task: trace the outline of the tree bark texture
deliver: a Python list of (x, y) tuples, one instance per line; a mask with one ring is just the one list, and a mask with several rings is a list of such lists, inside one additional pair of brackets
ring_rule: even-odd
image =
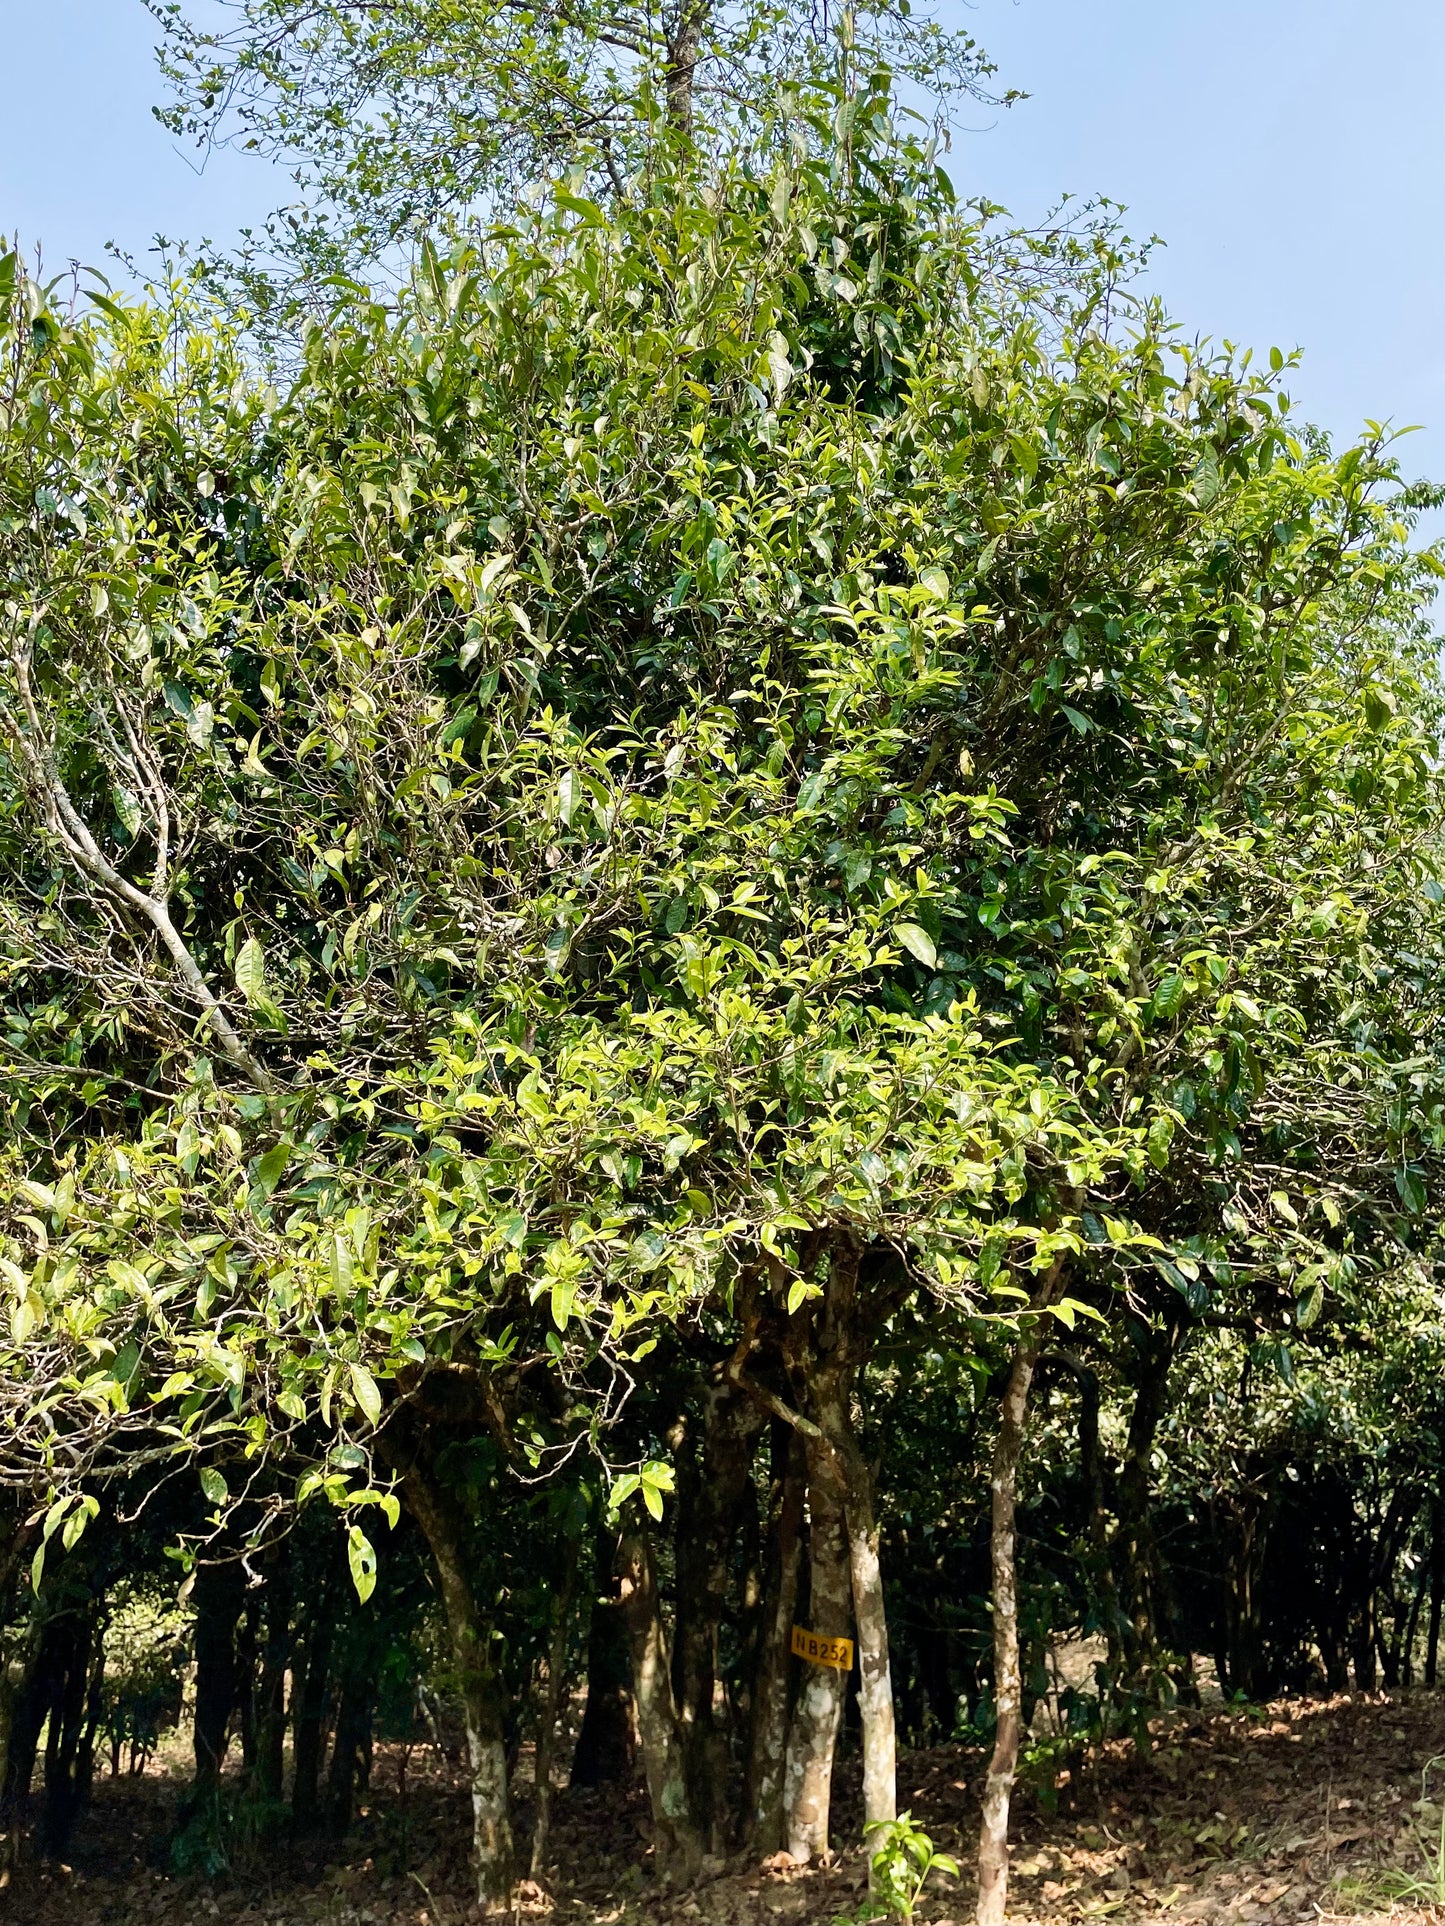
[(1430, 1687), (1436, 1686), (1442, 1610), (1442, 1602), (1445, 1598), (1445, 1507), (1437, 1494), (1431, 1501), (1430, 1600), (1423, 1682)]
[(1009, 1812), (1022, 1730), (1022, 1696), (1017, 1603), (1016, 1528), (1018, 1472), (1028, 1415), (1029, 1395), (1040, 1345), (1032, 1333), (1017, 1342), (1001, 1410), (991, 1474), (991, 1562), (993, 1599), (994, 1694), (996, 1711), (995, 1740), (985, 1785), (978, 1857), (977, 1926), (1003, 1926), (1007, 1900)]
[(726, 1792), (729, 1777), (727, 1737), (715, 1714), (719, 1668), (719, 1633), (730, 1590), (733, 1549), (745, 1493), (749, 1490), (755, 1442), (764, 1424), (763, 1413), (732, 1383), (724, 1379), (708, 1385), (703, 1398), (699, 1442), (686, 1441), (678, 1454), (676, 1556), (676, 1606), (672, 1677), (686, 1774), (690, 1821), (700, 1840), (713, 1852), (724, 1852), (730, 1843), (731, 1819)]
[(683, 0), (667, 43), (665, 79), (668, 119), (673, 129), (686, 139), (690, 139), (693, 129), (693, 99), (695, 72), (701, 48), (701, 40), (706, 11), (700, 0)]
[(328, 1556), (322, 1580), (310, 1614), (302, 1662), (293, 1676), (291, 1719), (293, 1738), (293, 1772), (291, 1806), (293, 1825), (303, 1831), (316, 1824), (319, 1811), (320, 1769), (323, 1749), (325, 1712), (335, 1621), (335, 1593), (339, 1580), (339, 1546)]
[(887, 1621), (880, 1558), (880, 1536), (874, 1508), (871, 1470), (864, 1459), (850, 1423), (840, 1449), (846, 1478), (846, 1512), (854, 1617), (857, 1630), (858, 1693), (863, 1742), (864, 1826), (896, 1819), (896, 1733)]
[[(831, 1787), (835, 1752), (848, 1675), (833, 1667), (805, 1664), (793, 1709), (785, 1771), (786, 1847), (793, 1860), (806, 1863), (828, 1851)], [(843, 1478), (836, 1451), (822, 1434), (804, 1438), (808, 1483), (810, 1605), (811, 1630), (823, 1637), (848, 1637), (851, 1631), (851, 1576)]]
[(565, 1546), (562, 1583), (556, 1597), (554, 1622), (549, 1647), (546, 1687), (539, 1713), (534, 1772), (535, 1802), (529, 1875), (538, 1882), (545, 1874), (549, 1838), (552, 1797), (552, 1776), (558, 1724), (568, 1679), (567, 1653), (582, 1544), (580, 1536), (570, 1535)]
[(1162, 1600), (1160, 1563), (1153, 1527), (1149, 1468), (1155, 1440), (1165, 1410), (1168, 1382), (1176, 1345), (1173, 1329), (1144, 1331), (1126, 1445), (1117, 1485), (1118, 1529), (1110, 1563), (1121, 1594), (1121, 1629), (1124, 1647), (1119, 1680), (1135, 1690), (1146, 1691), (1157, 1664)]
[(104, 1661), (95, 1599), (84, 1606), (70, 1609), (53, 1621), (57, 1631), (57, 1663), (52, 1674), (44, 1773), (45, 1803), (40, 1833), (42, 1851), (49, 1859), (63, 1859), (68, 1851), (78, 1813), (88, 1789), (93, 1748), (93, 1730), (86, 1745), (88, 1715), (98, 1712), (99, 1683), (93, 1668)]
[(784, 1847), (784, 1784), (790, 1703), (791, 1661), (791, 1630), (797, 1610), (806, 1488), (806, 1463), (802, 1437), (788, 1427), (774, 1441), (774, 1457), (778, 1467), (771, 1496), (764, 1598), (764, 1615), (753, 1690), (745, 1802), (749, 1818), (749, 1845), (756, 1856), (771, 1856)]
[(263, 1590), (258, 1588), (247, 1592), (238, 1624), (236, 1642), (236, 1695), (234, 1713), (234, 1726), (240, 1743), (243, 1775), (248, 1782), (253, 1782), (257, 1764), (259, 1671)]
[(15, 1666), (12, 1679), (5, 1776), (0, 1792), (0, 1821), (6, 1829), (11, 1859), (29, 1821), (30, 1794), (40, 1737), (54, 1688), (56, 1664), (54, 1618), (47, 1619), (43, 1624), (33, 1627), (24, 1660)]
[(231, 1717), (237, 1705), (239, 1680), (237, 1630), (244, 1600), (244, 1574), (239, 1561), (229, 1560), (199, 1567), (194, 1588), (195, 1622), (196, 1692), (193, 1743), (195, 1763), (191, 1802), (197, 1813), (218, 1797)]
[(373, 1680), (352, 1671), (344, 1680), (341, 1688), (327, 1782), (327, 1828), (333, 1837), (343, 1838), (352, 1823), (358, 1794), (364, 1790), (370, 1748)]
[[(826, 1637), (846, 1637), (856, 1621), (860, 1672), (859, 1707), (863, 1728), (866, 1820), (892, 1819), (896, 1812), (896, 1738), (887, 1631), (871, 1473), (860, 1450), (853, 1423), (852, 1387), (868, 1345), (859, 1303), (861, 1248), (844, 1232), (831, 1249), (827, 1286), (811, 1327), (795, 1319), (783, 1346), (789, 1377), (808, 1415), (789, 1414), (803, 1437), (808, 1489), (811, 1630)], [(845, 1673), (805, 1663), (792, 1714), (785, 1777), (786, 1838), (790, 1856), (803, 1862), (827, 1852), (833, 1763), (848, 1681)]]
[(10, 1765), (12, 1754), (12, 1735), (15, 1731), (17, 1703), (23, 1689), (24, 1665), (6, 1655), (0, 1655), (0, 1872), (8, 1871), (18, 1856), (19, 1829), (10, 1779)]
[(464, 1707), (473, 1815), (473, 1839), (479, 1902), (484, 1912), (511, 1911), (513, 1895), (513, 1844), (509, 1806), (504, 1704), (486, 1626), (477, 1605), (466, 1560), (464, 1524), (448, 1494), (429, 1468), (414, 1460), (403, 1472), (403, 1495), (432, 1552), (440, 1586), (453, 1657)]
[(595, 1544), (596, 1569), (586, 1657), (587, 1697), (571, 1767), (570, 1785), (582, 1787), (627, 1780), (632, 1774), (635, 1748), (635, 1728), (628, 1640), (618, 1600), (614, 1597), (617, 1531), (603, 1520), (598, 1523)]
[(269, 1562), (264, 1595), (264, 1639), (257, 1696), (256, 1785), (261, 1799), (278, 1804), (283, 1794), (285, 1726), (285, 1680), (291, 1648), (292, 1579), (289, 1542), (278, 1549)]
[(641, 1747), (654, 1828), (655, 1849), (660, 1869), (668, 1876), (690, 1877), (701, 1860), (701, 1846), (689, 1807), (686, 1767), (650, 1543), (645, 1531), (624, 1531), (617, 1553), (622, 1607), (632, 1657), (633, 1689)]

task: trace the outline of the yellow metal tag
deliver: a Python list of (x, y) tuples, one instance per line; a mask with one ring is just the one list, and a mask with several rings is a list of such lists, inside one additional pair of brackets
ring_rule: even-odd
[(794, 1654), (808, 1662), (846, 1671), (852, 1669), (853, 1655), (853, 1642), (846, 1638), (821, 1636), (796, 1625), (792, 1628), (791, 1649)]

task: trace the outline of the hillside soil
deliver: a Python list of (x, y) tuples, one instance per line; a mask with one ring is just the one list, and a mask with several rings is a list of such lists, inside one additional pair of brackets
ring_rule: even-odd
[[(1010, 1912), (1021, 1926), (1108, 1919), (1124, 1926), (1380, 1919), (1445, 1922), (1445, 1865), (1440, 1864), (1445, 1767), (1445, 1695), (1423, 1692), (1307, 1700), (1175, 1717), (1156, 1725), (1147, 1759), (1123, 1743), (1069, 1774), (1050, 1797), (1020, 1793)], [(140, 1778), (100, 1779), (67, 1868), (20, 1867), (0, 1890), (0, 1919), (46, 1926), (461, 1926), (474, 1920), (465, 1853), (469, 1806), (458, 1767), (430, 1748), (378, 1749), (365, 1813), (340, 1845), (237, 1844), (223, 1879), (178, 1874), (167, 1865), (166, 1837), (183, 1784), (181, 1749)], [(694, 1888), (667, 1891), (650, 1876), (642, 1792), (613, 1789), (556, 1796), (554, 1871), (547, 1887), (523, 1887), (522, 1926), (822, 1926), (857, 1911), (866, 1893), (866, 1864), (856, 1850), (823, 1867), (712, 1865)], [(945, 1851), (971, 1856), (982, 1762), (977, 1753), (950, 1747), (910, 1753), (901, 1767), (902, 1802)], [(964, 1925), (973, 1911), (968, 1873), (959, 1881), (940, 1879), (919, 1904), (921, 1926)], [(856, 1789), (841, 1785), (837, 1830), (856, 1832)], [(525, 1840), (526, 1800), (519, 1794), (519, 1828)]]

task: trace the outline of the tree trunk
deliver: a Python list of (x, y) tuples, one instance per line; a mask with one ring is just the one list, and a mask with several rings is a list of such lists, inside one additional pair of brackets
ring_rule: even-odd
[(686, 138), (691, 138), (693, 126), (693, 98), (695, 70), (699, 56), (705, 8), (700, 0), (683, 0), (676, 26), (667, 46), (665, 80), (668, 120), (674, 131)]
[(865, 1826), (893, 1820), (897, 1815), (895, 1717), (890, 1667), (888, 1631), (879, 1552), (879, 1531), (874, 1510), (872, 1476), (850, 1427), (843, 1453), (847, 1492), (846, 1509), (854, 1615), (857, 1631), (859, 1684), (858, 1693), (862, 1730), (864, 1811)]
[(1221, 1507), (1224, 1523), (1223, 1591), (1226, 1668), (1220, 1684), (1251, 1699), (1261, 1697), (1265, 1686), (1263, 1640), (1256, 1588), (1265, 1545), (1264, 1501), (1256, 1491), (1246, 1490)]
[(750, 1817), (749, 1846), (756, 1856), (771, 1856), (784, 1847), (784, 1783), (790, 1702), (791, 1632), (797, 1605), (804, 1511), (806, 1465), (802, 1439), (797, 1432), (780, 1424), (774, 1427), (773, 1454), (776, 1470), (771, 1497), (763, 1623), (751, 1707), (751, 1726), (746, 1783), (746, 1809)]
[(1376, 1650), (1374, 1604), (1374, 1595), (1371, 1591), (1362, 1602), (1354, 1634), (1352, 1661), (1355, 1688), (1358, 1692), (1373, 1693), (1376, 1688)]
[(1422, 1563), (1411, 1602), (1401, 1650), (1397, 1663), (1404, 1686), (1409, 1687), (1414, 1683), (1414, 1658), (1417, 1644), (1419, 1621), (1429, 1580), (1428, 1568)]
[[(848, 1674), (834, 1667), (805, 1664), (793, 1711), (785, 1769), (786, 1847), (794, 1861), (806, 1862), (827, 1852), (833, 1763)], [(843, 1479), (836, 1453), (826, 1437), (815, 1435), (804, 1439), (808, 1482), (810, 1604), (811, 1629), (821, 1637), (847, 1637), (851, 1630), (851, 1580)]]
[(430, 1546), (439, 1579), (453, 1655), (464, 1706), (473, 1815), (473, 1838), (480, 1905), (485, 1912), (511, 1911), (513, 1895), (513, 1844), (509, 1808), (504, 1706), (486, 1627), (477, 1605), (465, 1559), (463, 1523), (450, 1499), (430, 1470), (414, 1460), (403, 1472), (403, 1496)]
[[(15, 1723), (16, 1698), (23, 1681), (22, 1667), (10, 1658), (9, 1653), (0, 1653), (0, 1808), (4, 1805), (4, 1790), (8, 1781), (12, 1731)], [(0, 1829), (4, 1828), (6, 1814), (0, 1810)], [(0, 1849), (0, 1866), (5, 1863), (4, 1852)]]
[(618, 1554), (622, 1609), (632, 1655), (633, 1691), (654, 1827), (655, 1851), (660, 1869), (667, 1876), (691, 1877), (701, 1860), (701, 1846), (689, 1809), (685, 1761), (649, 1541), (642, 1531), (624, 1532)]
[(576, 1587), (581, 1550), (581, 1537), (571, 1533), (566, 1540), (562, 1583), (557, 1595), (553, 1629), (548, 1654), (548, 1671), (546, 1689), (540, 1710), (535, 1759), (535, 1809), (530, 1864), (530, 1877), (536, 1882), (544, 1878), (549, 1838), (552, 1799), (552, 1775), (558, 1724), (568, 1679), (567, 1656), (573, 1598)]
[(1108, 1678), (1115, 1683), (1124, 1677), (1128, 1666), (1128, 1624), (1120, 1603), (1108, 1516), (1103, 1457), (1100, 1440), (1100, 1394), (1097, 1373), (1072, 1352), (1051, 1347), (1040, 1353), (1039, 1364), (1058, 1363), (1074, 1377), (1079, 1393), (1078, 1431), (1081, 1481), (1087, 1501), (1090, 1573), (1108, 1648)]
[(14, 1681), (4, 1784), (0, 1789), (0, 1820), (9, 1836), (12, 1859), (29, 1820), (31, 1788), (40, 1738), (52, 1696), (55, 1665), (53, 1618), (32, 1629), (29, 1649)]
[(286, 1728), (285, 1679), (291, 1651), (291, 1628), (292, 1580), (289, 1542), (278, 1547), (269, 1564), (264, 1597), (265, 1631), (256, 1708), (256, 1786), (261, 1800), (279, 1804), (283, 1795), (285, 1732)]
[(977, 1926), (1003, 1926), (1007, 1901), (1009, 1812), (1021, 1737), (1022, 1688), (1017, 1607), (1016, 1529), (1018, 1471), (1028, 1414), (1029, 1395), (1040, 1345), (1037, 1335), (1029, 1334), (1017, 1343), (1002, 1407), (992, 1466), (991, 1563), (993, 1598), (994, 1695), (996, 1712), (995, 1740), (984, 1793), (978, 1860)]
[(193, 1742), (195, 1766), (190, 1802), (191, 1812), (199, 1814), (218, 1800), (231, 1716), (237, 1705), (238, 1687), (237, 1625), (244, 1600), (244, 1574), (238, 1559), (199, 1567), (194, 1588), (195, 1622), (196, 1694)]
[(324, 1725), (336, 1612), (336, 1590), (342, 1581), (340, 1537), (333, 1535), (325, 1545), (323, 1574), (307, 1624), (303, 1664), (293, 1676), (291, 1715), (293, 1742), (292, 1822), (299, 1832), (316, 1826), (320, 1807), (320, 1773), (324, 1742)]
[(570, 1783), (574, 1788), (628, 1780), (633, 1770), (635, 1743), (630, 1661), (626, 1631), (614, 1591), (617, 1532), (603, 1520), (598, 1525), (595, 1542), (596, 1565), (586, 1661), (587, 1693), (583, 1718), (571, 1764)]
[(247, 1590), (236, 1637), (236, 1688), (235, 1725), (240, 1742), (243, 1776), (248, 1783), (254, 1778), (257, 1761), (258, 1719), (258, 1669), (260, 1657), (261, 1617), (264, 1593), (260, 1587)]
[(104, 1703), (105, 1646), (103, 1621), (97, 1618), (92, 1641), (92, 1655), (84, 1722), (75, 1768), (77, 1812), (88, 1804), (93, 1790), (97, 1738), (102, 1726)]
[(374, 1681), (368, 1668), (348, 1667), (342, 1684), (327, 1782), (327, 1828), (334, 1838), (343, 1838), (352, 1824), (358, 1792), (365, 1784), (365, 1763), (369, 1756)]
[[(10, 1813), (10, 1767), (12, 1735), (15, 1731), (17, 1707), (36, 1649), (32, 1634), (33, 1624), (28, 1615), (21, 1623), (10, 1626), (0, 1625), (0, 1870), (7, 1869), (13, 1860), (16, 1841)], [(25, 1494), (13, 1490), (0, 1495), (0, 1599), (8, 1598), (10, 1583), (19, 1566), (22, 1551), (34, 1535), (20, 1524)]]
[[(869, 1346), (864, 1328), (889, 1298), (886, 1291), (872, 1298), (866, 1319), (858, 1295), (863, 1250), (849, 1231), (839, 1228), (827, 1253), (828, 1277), (819, 1305), (790, 1313), (781, 1338), (783, 1360), (796, 1407), (791, 1409), (764, 1386), (753, 1382), (749, 1393), (799, 1434), (806, 1468), (809, 1529), (809, 1618), (815, 1635), (846, 1640), (856, 1613), (860, 1682), (858, 1706), (863, 1732), (866, 1820), (892, 1820), (896, 1811), (896, 1737), (877, 1523), (874, 1515), (871, 1474), (862, 1457), (853, 1426), (851, 1385)], [(850, 1676), (838, 1668), (805, 1662), (791, 1715), (784, 1770), (784, 1832), (790, 1857), (801, 1864), (827, 1853), (833, 1765)], [(738, 1385), (747, 1355), (759, 1347), (754, 1323), (728, 1372)], [(769, 1681), (769, 1717), (777, 1715), (781, 1684)], [(787, 1623), (779, 1610), (770, 1629), (775, 1642)], [(790, 1575), (787, 1589), (795, 1595), (797, 1578)]]
[(41, 1833), (42, 1850), (48, 1858), (59, 1860), (67, 1855), (88, 1775), (84, 1742), (95, 1644), (98, 1638), (94, 1601), (86, 1607), (68, 1611), (54, 1622), (59, 1630), (59, 1661), (53, 1674), (53, 1688), (48, 1709), (49, 1721), (45, 1762), (45, 1804)]
[(1430, 1602), (1424, 1675), (1424, 1683), (1431, 1688), (1436, 1685), (1442, 1609), (1442, 1597), (1445, 1593), (1445, 1509), (1438, 1495), (1431, 1500)]
[(1150, 1465), (1157, 1431), (1165, 1410), (1169, 1374), (1174, 1355), (1174, 1332), (1169, 1328), (1144, 1334), (1125, 1450), (1117, 1485), (1118, 1528), (1110, 1564), (1121, 1595), (1120, 1628), (1125, 1646), (1120, 1681), (1135, 1692), (1146, 1693), (1151, 1687), (1159, 1653), (1160, 1584), (1159, 1563), (1151, 1512)]
[(744, 1492), (749, 1485), (755, 1442), (765, 1420), (758, 1407), (728, 1380), (709, 1384), (703, 1400), (701, 1448), (678, 1451), (675, 1630), (673, 1656), (673, 1683), (686, 1776), (690, 1821), (700, 1840), (714, 1853), (726, 1850), (731, 1818), (725, 1793), (728, 1777), (727, 1746), (715, 1716), (719, 1632), (730, 1588), (733, 1545)]

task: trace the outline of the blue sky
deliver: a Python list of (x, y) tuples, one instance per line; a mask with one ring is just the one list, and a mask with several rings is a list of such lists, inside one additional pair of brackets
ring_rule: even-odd
[[(950, 21), (967, 25), (1000, 62), (1000, 82), (1026, 89), (1032, 98), (1006, 112), (973, 111), (948, 163), (963, 191), (987, 193), (1025, 215), (1040, 214), (1061, 191), (1102, 192), (1129, 204), (1131, 231), (1164, 237), (1151, 278), (1190, 331), (1307, 351), (1304, 369), (1292, 386), (1302, 410), (1345, 437), (1368, 415), (1428, 425), (1407, 447), (1412, 467), (1445, 475), (1445, 8), (1436, 0), (1211, 0), (1209, 7), (1169, 0), (945, 0)], [(9, 80), (0, 132), (0, 229), (42, 244), (49, 264), (101, 261), (107, 239), (140, 253), (154, 233), (222, 239), (287, 195), (285, 178), (252, 158), (215, 154), (202, 172), (149, 115), (158, 87), (151, 59), (152, 23), (137, 0), (0, 0), (0, 34)]]
[(1040, 211), (1057, 191), (1102, 192), (1129, 203), (1129, 231), (1168, 242), (1154, 257), (1150, 278), (1189, 329), (1247, 344), (1305, 349), (1304, 368), (1290, 385), (1302, 409), (1339, 436), (1353, 435), (1365, 416), (1427, 426), (1400, 450), (1423, 472), (1445, 474), (1445, 7), (1435, 0), (1209, 0), (978, 0), (957, 13), (1001, 65), (999, 79), (1032, 95), (1002, 115), (979, 113), (953, 150), (952, 171), (965, 191), (986, 191), (1020, 212)]

